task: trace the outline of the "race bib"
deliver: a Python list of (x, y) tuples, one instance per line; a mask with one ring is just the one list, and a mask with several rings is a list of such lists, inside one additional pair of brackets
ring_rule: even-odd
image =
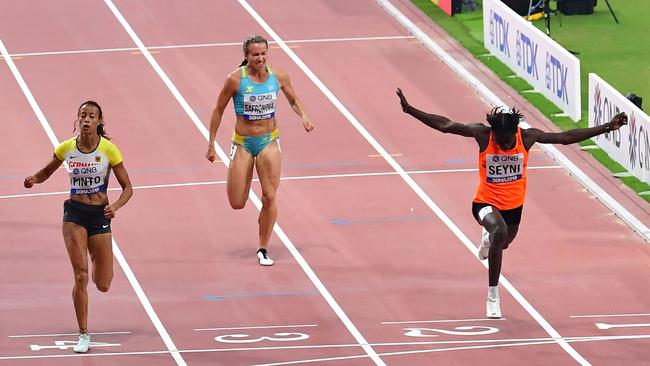
[(488, 183), (503, 183), (516, 181), (522, 179), (523, 175), (524, 157), (524, 153), (520, 153), (511, 155), (489, 154), (486, 155), (486, 178)]
[(106, 174), (101, 163), (89, 162), (77, 162), (73, 161), (69, 163), (69, 172), (71, 188), (71, 194), (91, 194), (105, 191), (104, 178)]
[(243, 94), (244, 120), (260, 120), (272, 118), (274, 116), (275, 108), (275, 104), (277, 96), (277, 92), (268, 92), (270, 93), (258, 94)]

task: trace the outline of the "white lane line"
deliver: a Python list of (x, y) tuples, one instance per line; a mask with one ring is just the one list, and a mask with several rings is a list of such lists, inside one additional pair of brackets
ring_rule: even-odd
[[(287, 248), (297, 262), (350, 333), (375, 363), (379, 366), (385, 365), (372, 349), (348, 316), (343, 310), (292, 242), (279, 225), (277, 222), (274, 226), (274, 231)], [(105, 0), (106, 4), (110, 9), (141, 52), (182, 107), (195, 125), (207, 141), (209, 140), (209, 133), (207, 129), (177, 88), (155, 59), (147, 49), (136, 33), (111, 0)], [(249, 190), (249, 198), (259, 211), (263, 205), (260, 200), (253, 190)], [(225, 152), (215, 143), (215, 149), (223, 163), (227, 166), (229, 165), (229, 159)], [(282, 43), (282, 47), (288, 47), (286, 44)]]
[[(16, 58), (31, 56), (44, 56), (59, 55), (82, 54), (96, 53), (140, 51), (138, 47), (127, 47), (125, 48), (115, 48), (93, 49), (78, 50), (56, 51), (31, 52), (25, 53), (19, 53), (11, 54), (11, 57)], [(291, 40), (286, 42), (291, 44), (312, 43), (348, 42), (369, 41), (394, 40), (410, 39), (414, 39), (414, 36), (376, 36), (374, 37), (352, 37), (336, 38), (314, 39), (305, 39)], [(154, 46), (147, 47), (148, 50), (181, 49), (188, 48), (225, 47), (234, 46), (241, 47), (241, 42), (222, 42), (218, 43), (181, 44), (176, 45)], [(274, 43), (273, 41), (268, 43)]]
[[(387, 0), (374, 0), (381, 6), (432, 52), (436, 55), (455, 72), (468, 83), (490, 104), (494, 106), (506, 106), (506, 104), (479, 80), (448, 54), (425, 33)], [(631, 228), (641, 236), (646, 242), (650, 242), (650, 229), (596, 183), (553, 145), (539, 144), (539, 147), (556, 160), (586, 188), (627, 224)], [(527, 129), (531, 126), (524, 122), (519, 125)]]
[[(333, 179), (339, 178), (358, 177), (385, 176), (399, 175), (393, 171), (391, 172), (361, 173), (336, 174), (305, 176), (296, 176), (280, 177), (281, 181), (304, 180)], [(177, 183), (151, 185), (133, 186), (133, 190), (166, 188), (217, 185), (226, 184), (226, 180), (222, 181), (213, 181), (199, 182)], [(0, 195), (0, 199), (35, 197), (57, 195), (67, 195), (70, 191), (59, 191), (55, 192), (50, 192), (23, 194), (5, 195)], [(472, 167), (468, 169), (425, 170), (413, 171), (406, 172), (413, 175), (420, 174), (455, 173), (474, 172), (478, 170)], [(536, 170), (557, 169), (562, 166), (540, 166), (538, 167), (528, 167), (528, 170)], [(109, 188), (108, 191), (118, 191), (122, 188)], [(258, 182), (257, 177), (252, 180)]]
[[(149, 301), (121, 251), (115, 240), (113, 238), (112, 245), (114, 255), (121, 267), (149, 317), (173, 357), (179, 366), (186, 366), (185, 362), (177, 351), (177, 349), (166, 330)], [(25, 96), (54, 147), (58, 146), (59, 142), (50, 125), (39, 106), (30, 90), (8, 52), (8, 51), (0, 38), (0, 51)]]
[(578, 315), (570, 316), (570, 318), (595, 318), (616, 317), (637, 317), (650, 316), (650, 314), (648, 313), (640, 313), (636, 314), (612, 314), (592, 315)]
[[(46, 337), (69, 336), (78, 336), (80, 333), (61, 333), (57, 334), (43, 334), (21, 335), (9, 335), (8, 338), (27, 338)], [(133, 333), (129, 331), (114, 331), (112, 332), (89, 332), (90, 335), (107, 335), (128, 334)]]
[(595, 323), (596, 327), (599, 329), (604, 330), (614, 328), (619, 328), (638, 327), (650, 327), (650, 324), (646, 323), (642, 324), (615, 324), (599, 323)]
[[(528, 345), (533, 342), (541, 344), (550, 344), (555, 341), (550, 338), (514, 338), (512, 339), (488, 339), (474, 340), (440, 341), (402, 342), (378, 343), (372, 343), (371, 346), (376, 347), (394, 347), (413, 346), (467, 344), (475, 344), (496, 343), (485, 347), (498, 347), (500, 343), (504, 343), (508, 345)], [(277, 346), (255, 347), (221, 348), (195, 349), (186, 349), (180, 350), (177, 352), (189, 354), (210, 353), (241, 352), (268, 351), (295, 350), (326, 349), (359, 348), (359, 344), (354, 343), (352, 344), (327, 344), (296, 346)], [(104, 357), (167, 354), (171, 352), (164, 350), (157, 351), (140, 351), (105, 353), (71, 354), (64, 354), (31, 356), (1, 356), (0, 360), (65, 358), (76, 357)], [(588, 336), (566, 337), (565, 340), (572, 342), (611, 341), (650, 339), (650, 335), (644, 335), (614, 336)], [(447, 348), (446, 351), (460, 350), (460, 348)], [(359, 355), (358, 358), (367, 358), (367, 355)], [(398, 353), (394, 352), (390, 355), (395, 355)], [(429, 353), (433, 350), (425, 350)]]
[[(393, 168), (411, 188), (459, 239), (476, 258), (477, 248), (473, 243), (460, 229), (440, 208), (415, 181), (381, 145), (345, 106), (291, 49), (286, 45), (275, 31), (243, 0), (238, 0), (264, 29), (282, 48), (285, 52), (303, 71), (331, 102), (357, 130)], [(542, 327), (552, 338), (557, 339), (558, 344), (577, 361), (584, 365), (589, 364), (578, 352), (574, 350), (548, 322), (523, 296), (507, 279), (504, 275), (501, 275), (500, 282), (522, 306)], [(487, 268), (487, 260), (481, 264)]]
[[(403, 351), (379, 353), (380, 356), (399, 356), (417, 354), (445, 352), (484, 349), (489, 349), (531, 346), (556, 344), (556, 340), (552, 339), (546, 339), (532, 340), (532, 339), (521, 342), (501, 344), (496, 344), (458, 347), (440, 348), (420, 350)], [(273, 366), (290, 365), (310, 363), (335, 361), (366, 358), (366, 355), (357, 355), (355, 356), (347, 356), (297, 360), (292, 361), (257, 364), (251, 366)], [(582, 342), (605, 341), (619, 340), (638, 339), (645, 339), (650, 338), (650, 335), (642, 336), (623, 336), (619, 338), (594, 336), (595, 337), (579, 337), (563, 338), (567, 342)]]
[(280, 325), (260, 326), (238, 327), (214, 328), (198, 328), (193, 331), (209, 331), (230, 330), (236, 330), (259, 329), (263, 329), (286, 328), (290, 328), (313, 327), (319, 327), (315, 324), (305, 324), (303, 325)]
[(487, 318), (479, 318), (475, 319), (471, 319), (439, 320), (426, 320), (404, 321), (391, 321), (381, 322), (380, 324), (386, 325), (397, 324), (406, 324), (429, 323), (437, 323), (458, 322), (491, 321), (503, 321), (508, 319), (506, 318), (495, 319)]

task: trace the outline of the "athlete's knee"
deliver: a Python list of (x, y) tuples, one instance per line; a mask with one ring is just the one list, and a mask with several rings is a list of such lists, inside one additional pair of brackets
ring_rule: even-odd
[(499, 225), (494, 228), (490, 231), (490, 237), (492, 241), (492, 243), (496, 246), (502, 247), (506, 246), (507, 234), (507, 230), (506, 228)]
[(86, 287), (88, 283), (88, 274), (87, 270), (76, 270), (74, 275), (75, 281), (75, 285), (77, 286), (81, 286)]
[(269, 207), (273, 205), (274, 206), (276, 193), (274, 192), (266, 192), (268, 193), (263, 193), (262, 198), (261, 196), (262, 203), (264, 207)]
[(247, 201), (247, 197), (241, 198), (233, 198), (229, 197), (229, 202), (231, 207), (236, 210), (243, 209), (245, 206)]
[(96, 287), (99, 291), (104, 292), (108, 292), (110, 288), (111, 284), (112, 281), (111, 280), (98, 282), (97, 281), (96, 286)]
[(237, 202), (230, 201), (230, 204), (233, 209), (238, 210), (242, 209), (245, 207), (246, 201), (241, 202), (239, 201), (235, 201)]

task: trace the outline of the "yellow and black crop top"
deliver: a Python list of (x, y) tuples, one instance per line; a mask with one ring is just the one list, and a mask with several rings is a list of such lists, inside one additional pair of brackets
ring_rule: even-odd
[(102, 137), (97, 147), (94, 151), (88, 153), (84, 153), (79, 150), (77, 146), (77, 137), (73, 137), (60, 144), (55, 150), (55, 155), (59, 160), (67, 162), (71, 186), (71, 194), (77, 195), (84, 194), (91, 194), (101, 192), (106, 192), (108, 184), (111, 167), (121, 163), (123, 158), (118, 148), (110, 141)]

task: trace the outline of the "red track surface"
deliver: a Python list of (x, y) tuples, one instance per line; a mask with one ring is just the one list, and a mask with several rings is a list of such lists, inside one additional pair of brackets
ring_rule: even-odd
[[(96, 346), (84, 357), (59, 348), (32, 350), (29, 345), (54, 346), (56, 341), (73, 341), (76, 328), (70, 295), (73, 278), (59, 231), (64, 194), (20, 197), (11, 195), (67, 191), (67, 180), (62, 170), (31, 191), (22, 190), (22, 178), (40, 168), (51, 155), (52, 147), (7, 65), (0, 66), (0, 105), (6, 123), (1, 123), (0, 220), (2, 235), (0, 278), (0, 364), (249, 365), (332, 358), (299, 364), (375, 365), (277, 235), (269, 245), (277, 265), (264, 269), (255, 263), (257, 209), (252, 203), (239, 212), (229, 208), (225, 193), (225, 164), (209, 164), (203, 157), (207, 142), (145, 58), (134, 50), (17, 56), (13, 59), (59, 140), (72, 136), (75, 107), (88, 97), (103, 105), (108, 131), (124, 155), (134, 186), (191, 184), (139, 189), (114, 222), (114, 238), (182, 359), (172, 356), (118, 263), (112, 290), (106, 295), (90, 289), (90, 332), (131, 332), (97, 335), (92, 340), (120, 346)], [(306, 135), (286, 103), (280, 102), (284, 178), (317, 177), (282, 181), (279, 194), (280, 226), (354, 326), (378, 354), (387, 365), (522, 365), (569, 365), (577, 363), (503, 287), (501, 293), (505, 321), (484, 321), (485, 268), (283, 51), (273, 45), (269, 63), (287, 70), (317, 128)], [(649, 316), (578, 318), (574, 315), (650, 314), (650, 295), (647, 290), (650, 247), (562, 169), (530, 170), (529, 190), (519, 237), (505, 257), (504, 275), (562, 337), (648, 336), (648, 326), (598, 329), (595, 324), (650, 324)], [(401, 114), (394, 89), (402, 86), (413, 104), (462, 121), (480, 121), (490, 107), (466, 84), (413, 38), (400, 39), (289, 43), (302, 60), (406, 171), (475, 168), (475, 142), (434, 132)], [(209, 43), (236, 43), (232, 45), (152, 50), (154, 57), (199, 117), (206, 123), (223, 79), (241, 60), (240, 42), (248, 33), (266, 33), (242, 7), (235, 1), (171, 1), (165, 4), (153, 0), (115, 2), (120, 11), (148, 47)], [(135, 47), (131, 39), (104, 3), (68, 0), (56, 2), (24, 1), (7, 6), (0, 15), (0, 38), (11, 54)], [(256, 0), (250, 4), (285, 41), (409, 35), (372, 0), (286, 0), (281, 3)], [(469, 238), (477, 239), (479, 230), (469, 211), (477, 173), (453, 171), (410, 175), (424, 191)], [(644, 365), (650, 356), (647, 338), (609, 339), (569, 343), (581, 357), (594, 364)], [(525, 108), (532, 126), (553, 128), (479, 66), (404, 1), (395, 1), (402, 11), (506, 101)], [(650, 222), (648, 207), (572, 147), (561, 150), (644, 223)], [(218, 136), (218, 144), (227, 151), (233, 123), (230, 107)], [(531, 157), (531, 168), (556, 164), (537, 149)], [(492, 327), (497, 333), (474, 336), (456, 326)], [(214, 337), (248, 333), (245, 342), (226, 343)], [(308, 339), (289, 341), (280, 332), (308, 334)], [(418, 327), (458, 332), (421, 330), (422, 338), (405, 329)], [(72, 335), (17, 338), (13, 335), (73, 334)], [(293, 326), (288, 328), (214, 329), (267, 326)]]

